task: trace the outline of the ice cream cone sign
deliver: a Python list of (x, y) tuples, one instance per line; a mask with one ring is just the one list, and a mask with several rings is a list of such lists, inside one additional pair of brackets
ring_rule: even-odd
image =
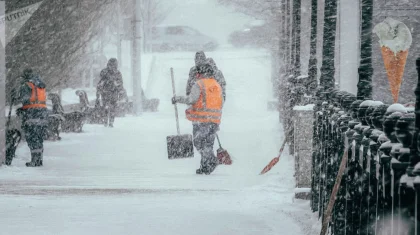
[(402, 83), (404, 72), (409, 49), (412, 43), (412, 36), (410, 31), (408, 27), (403, 23), (399, 21), (395, 20), (391, 18), (388, 18), (375, 26), (373, 32), (377, 34), (380, 40), (379, 40), (381, 47), (382, 55), (389, 82), (390, 88), (393, 98), (394, 103), (397, 103), (401, 85)]

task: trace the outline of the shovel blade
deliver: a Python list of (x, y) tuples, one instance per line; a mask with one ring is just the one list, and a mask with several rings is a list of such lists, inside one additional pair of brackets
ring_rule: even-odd
[(279, 157), (275, 157), (277, 158), (272, 159), (268, 165), (264, 168), (260, 174), (261, 174), (261, 175), (266, 173), (271, 170), (272, 166), (273, 168), (275, 164), (276, 165), (279, 161), (280, 160)]
[(181, 135), (167, 136), (167, 143), (168, 159), (175, 159), (190, 158), (194, 157), (193, 144), (192, 135), (188, 134), (184, 134), (186, 135)]

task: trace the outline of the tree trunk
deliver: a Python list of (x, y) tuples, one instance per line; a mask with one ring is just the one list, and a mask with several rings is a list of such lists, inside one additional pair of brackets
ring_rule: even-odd
[(301, 41), (301, 0), (294, 0), (294, 7), (293, 5), (294, 17), (295, 21), (294, 22), (295, 33), (294, 38), (294, 76), (297, 77), (301, 75), (300, 51)]
[(336, 37), (337, 11), (337, 0), (326, 0), (325, 4), (324, 15), (325, 15), (324, 20), (323, 50), (322, 65), (321, 69), (320, 86), (325, 90), (334, 89), (335, 85), (335, 80), (334, 76), (335, 72), (334, 62), (335, 58), (335, 41)]
[(286, 54), (285, 58), (286, 70), (287, 71), (286, 76), (286, 80), (290, 71), (290, 67), (291, 61), (290, 62), (291, 54), (291, 50), (292, 46), (291, 39), (291, 33), (292, 15), (290, 1), (292, 0), (286, 0), (286, 43)]
[(312, 0), (311, 19), (311, 31), (310, 52), (309, 64), (309, 68), (308, 70), (309, 74), (308, 80), (309, 78), (308, 87), (308, 94), (310, 94), (314, 95), (318, 84), (317, 77), (317, 25), (318, 15), (317, 17), (318, 11), (318, 0)]
[(372, 99), (372, 77), (373, 73), (372, 60), (372, 34), (373, 4), (373, 0), (362, 0), (362, 11), (361, 34), (361, 60), (359, 70), (359, 80), (357, 85), (358, 89), (357, 95), (359, 98), (357, 99)]

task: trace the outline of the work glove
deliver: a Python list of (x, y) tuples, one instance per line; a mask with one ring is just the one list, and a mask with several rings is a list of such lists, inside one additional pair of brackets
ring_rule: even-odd
[(17, 114), (15, 115), (21, 118), (23, 115), (24, 110), (22, 108), (17, 108), (19, 109), (16, 109), (15, 113)]
[(182, 100), (182, 96), (176, 96), (174, 97), (173, 97), (171, 101), (172, 101), (172, 104), (175, 104), (181, 101)]

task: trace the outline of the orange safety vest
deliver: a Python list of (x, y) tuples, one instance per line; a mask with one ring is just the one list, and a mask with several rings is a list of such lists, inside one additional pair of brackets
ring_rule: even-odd
[(45, 88), (40, 88), (35, 86), (32, 82), (28, 82), (27, 84), (31, 87), (32, 91), (30, 101), (29, 99), (29, 103), (24, 104), (22, 108), (22, 109), (37, 108), (47, 108), (46, 101), (46, 93)]
[(200, 96), (197, 102), (190, 108), (186, 110), (187, 119), (194, 122), (207, 123), (215, 123), (220, 124), (221, 120), (223, 99), (222, 94), (222, 88), (214, 78), (198, 79), (197, 82), (200, 88)]

